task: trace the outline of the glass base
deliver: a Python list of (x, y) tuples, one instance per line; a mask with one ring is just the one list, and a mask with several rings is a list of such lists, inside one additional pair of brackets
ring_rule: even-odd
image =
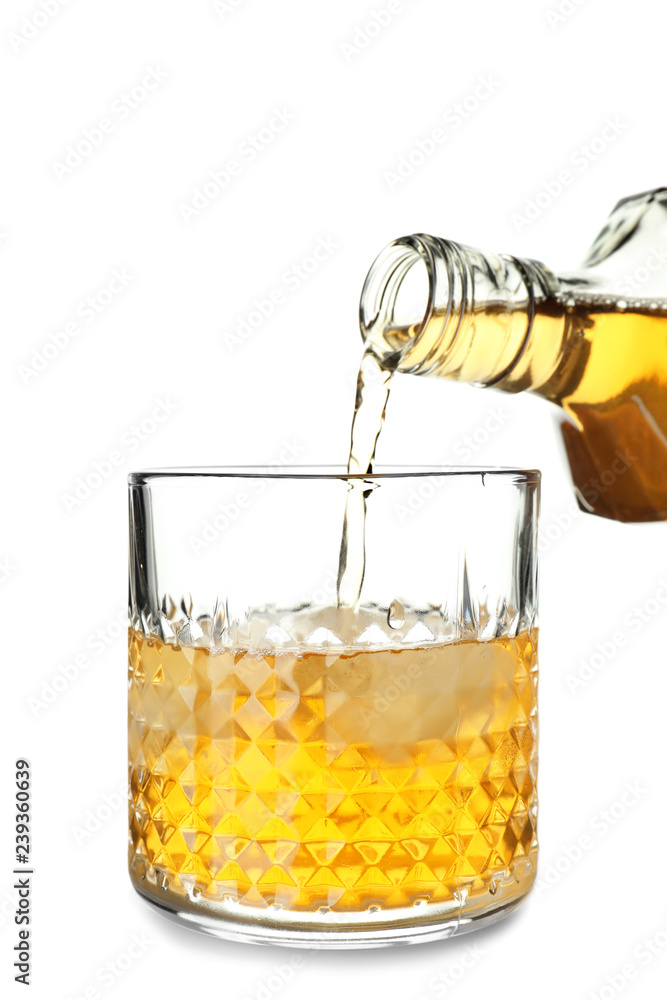
[(224, 940), (267, 945), (316, 949), (352, 949), (423, 943), (443, 939), (489, 926), (513, 912), (527, 895), (531, 885), (515, 887), (512, 894), (498, 892), (499, 899), (489, 898), (489, 904), (461, 914), (458, 904), (421, 904), (419, 914), (416, 907), (397, 908), (390, 911), (373, 910), (362, 913), (342, 913), (329, 909), (312, 912), (289, 911), (276, 907), (261, 910), (232, 901), (190, 904), (182, 895), (157, 889), (145, 882), (139, 884), (132, 880), (135, 891), (158, 908), (162, 915), (178, 924)]

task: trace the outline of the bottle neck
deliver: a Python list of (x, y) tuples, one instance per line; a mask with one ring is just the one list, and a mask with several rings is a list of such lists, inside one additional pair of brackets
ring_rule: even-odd
[(367, 347), (386, 368), (408, 373), (433, 375), (484, 386), (496, 386), (512, 392), (527, 390), (539, 391), (553, 379), (563, 355), (566, 326), (565, 309), (558, 297), (559, 281), (542, 263), (482, 251), (422, 234), (401, 238), (384, 249), (371, 267), (362, 292), (360, 307), (360, 326)]

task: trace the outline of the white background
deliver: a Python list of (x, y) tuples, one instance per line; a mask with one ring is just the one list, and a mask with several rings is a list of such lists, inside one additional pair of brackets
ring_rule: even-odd
[[(295, 443), (302, 462), (344, 461), (360, 346), (356, 309), (361, 284), (374, 255), (392, 238), (418, 230), (545, 261), (557, 270), (576, 267), (618, 198), (664, 184), (664, 15), (649, 0), (566, 0), (560, 20), (550, 15), (557, 2), (471, 3), (408, 0), (364, 48), (348, 48), (384, 3), (237, 0), (227, 11), (207, 0), (71, 0), (45, 20), (35, 0), (4, 0), (1, 13), (0, 301), (3, 335), (3, 484), (0, 545), (5, 674), (10, 686), (2, 725), (0, 877), (0, 973), (4, 983), (13, 976), (11, 781), (16, 757), (29, 756), (34, 773), (33, 997), (123, 996), (265, 998), (275, 969), (298, 953), (224, 943), (173, 928), (135, 895), (125, 872), (125, 808), (117, 794), (125, 778), (125, 652), (120, 626), (126, 598), (126, 472), (161, 465), (267, 463)], [(573, 514), (572, 496), (547, 403), (405, 377), (395, 389), (378, 458), (383, 461), (458, 462), (464, 434), (487, 438), (470, 462), (538, 467), (544, 472), (541, 610), (541, 886), (511, 920), (472, 937), (377, 953), (301, 953), (304, 965), (271, 997), (502, 997), (659, 997), (667, 979), (664, 844), (664, 610), (633, 628), (633, 608), (667, 596), (667, 532), (663, 525), (625, 526)], [(389, 185), (386, 173), (440, 125), (448, 138), (403, 184)], [(188, 223), (182, 209), (214, 172), (236, 157), (243, 170)], [(298, 289), (287, 289), (282, 276), (311, 253), (319, 238), (334, 240), (337, 248)], [(619, 628), (629, 637), (575, 693), (567, 682)], [(113, 451), (121, 451), (112, 475), (74, 508), (63, 499)], [(81, 302), (105, 288), (115, 268), (133, 277), (91, 323), (82, 316)], [(277, 288), (286, 298), (241, 344), (229, 344), (240, 321)], [(270, 122), (277, 107), (294, 118), (251, 163), (240, 146)], [(148, 949), (109, 987), (98, 971), (123, 956), (134, 934), (148, 935)], [(90, 664), (43, 710), (32, 702), (82, 652)], [(67, 171), (56, 165), (105, 117), (113, 124), (99, 145)], [(573, 181), (522, 224), (527, 204), (567, 168)], [(151, 68), (165, 77), (130, 114), (118, 108)], [(162, 400), (178, 408), (141, 443), (133, 430)], [(79, 330), (39, 371), (25, 369), (73, 321)], [(502, 429), (490, 434), (479, 430), (498, 404), (505, 415)], [(117, 635), (92, 654), (88, 638), (99, 628)], [(96, 811), (106, 817), (84, 842), (77, 833)], [(610, 118), (617, 122), (615, 141), (592, 144)], [(640, 943), (657, 935), (658, 953), (648, 962)], [(477, 957), (461, 978), (460, 960), (474, 944)], [(627, 782), (639, 784), (633, 803), (620, 805)], [(492, 91), (483, 101), (473, 97), (483, 77)], [(630, 962), (635, 976), (626, 984), (617, 971)]]

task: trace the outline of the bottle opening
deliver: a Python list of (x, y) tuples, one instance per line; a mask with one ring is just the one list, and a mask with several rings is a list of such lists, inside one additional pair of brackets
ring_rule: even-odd
[(392, 243), (381, 252), (372, 265), (363, 287), (360, 304), (360, 330), (367, 348), (372, 350), (385, 368), (396, 369), (424, 329), (430, 315), (432, 299), (432, 269), (429, 265), (427, 250), (417, 237), (406, 237)]

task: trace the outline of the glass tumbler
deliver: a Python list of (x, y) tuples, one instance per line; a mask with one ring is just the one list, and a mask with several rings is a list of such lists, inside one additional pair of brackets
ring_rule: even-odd
[[(362, 476), (329, 467), (275, 471), (245, 467), (137, 472), (130, 476), (130, 601), (129, 676), (130, 875), (137, 892), (179, 921), (223, 938), (297, 946), (363, 947), (438, 938), (493, 921), (513, 909), (532, 886), (536, 866), (537, 670), (536, 527), (539, 499), (539, 472), (509, 469), (389, 468)], [(343, 517), (355, 497), (365, 510), (365, 526), (348, 536), (347, 566), (360, 568), (357, 602), (337, 600)]]

